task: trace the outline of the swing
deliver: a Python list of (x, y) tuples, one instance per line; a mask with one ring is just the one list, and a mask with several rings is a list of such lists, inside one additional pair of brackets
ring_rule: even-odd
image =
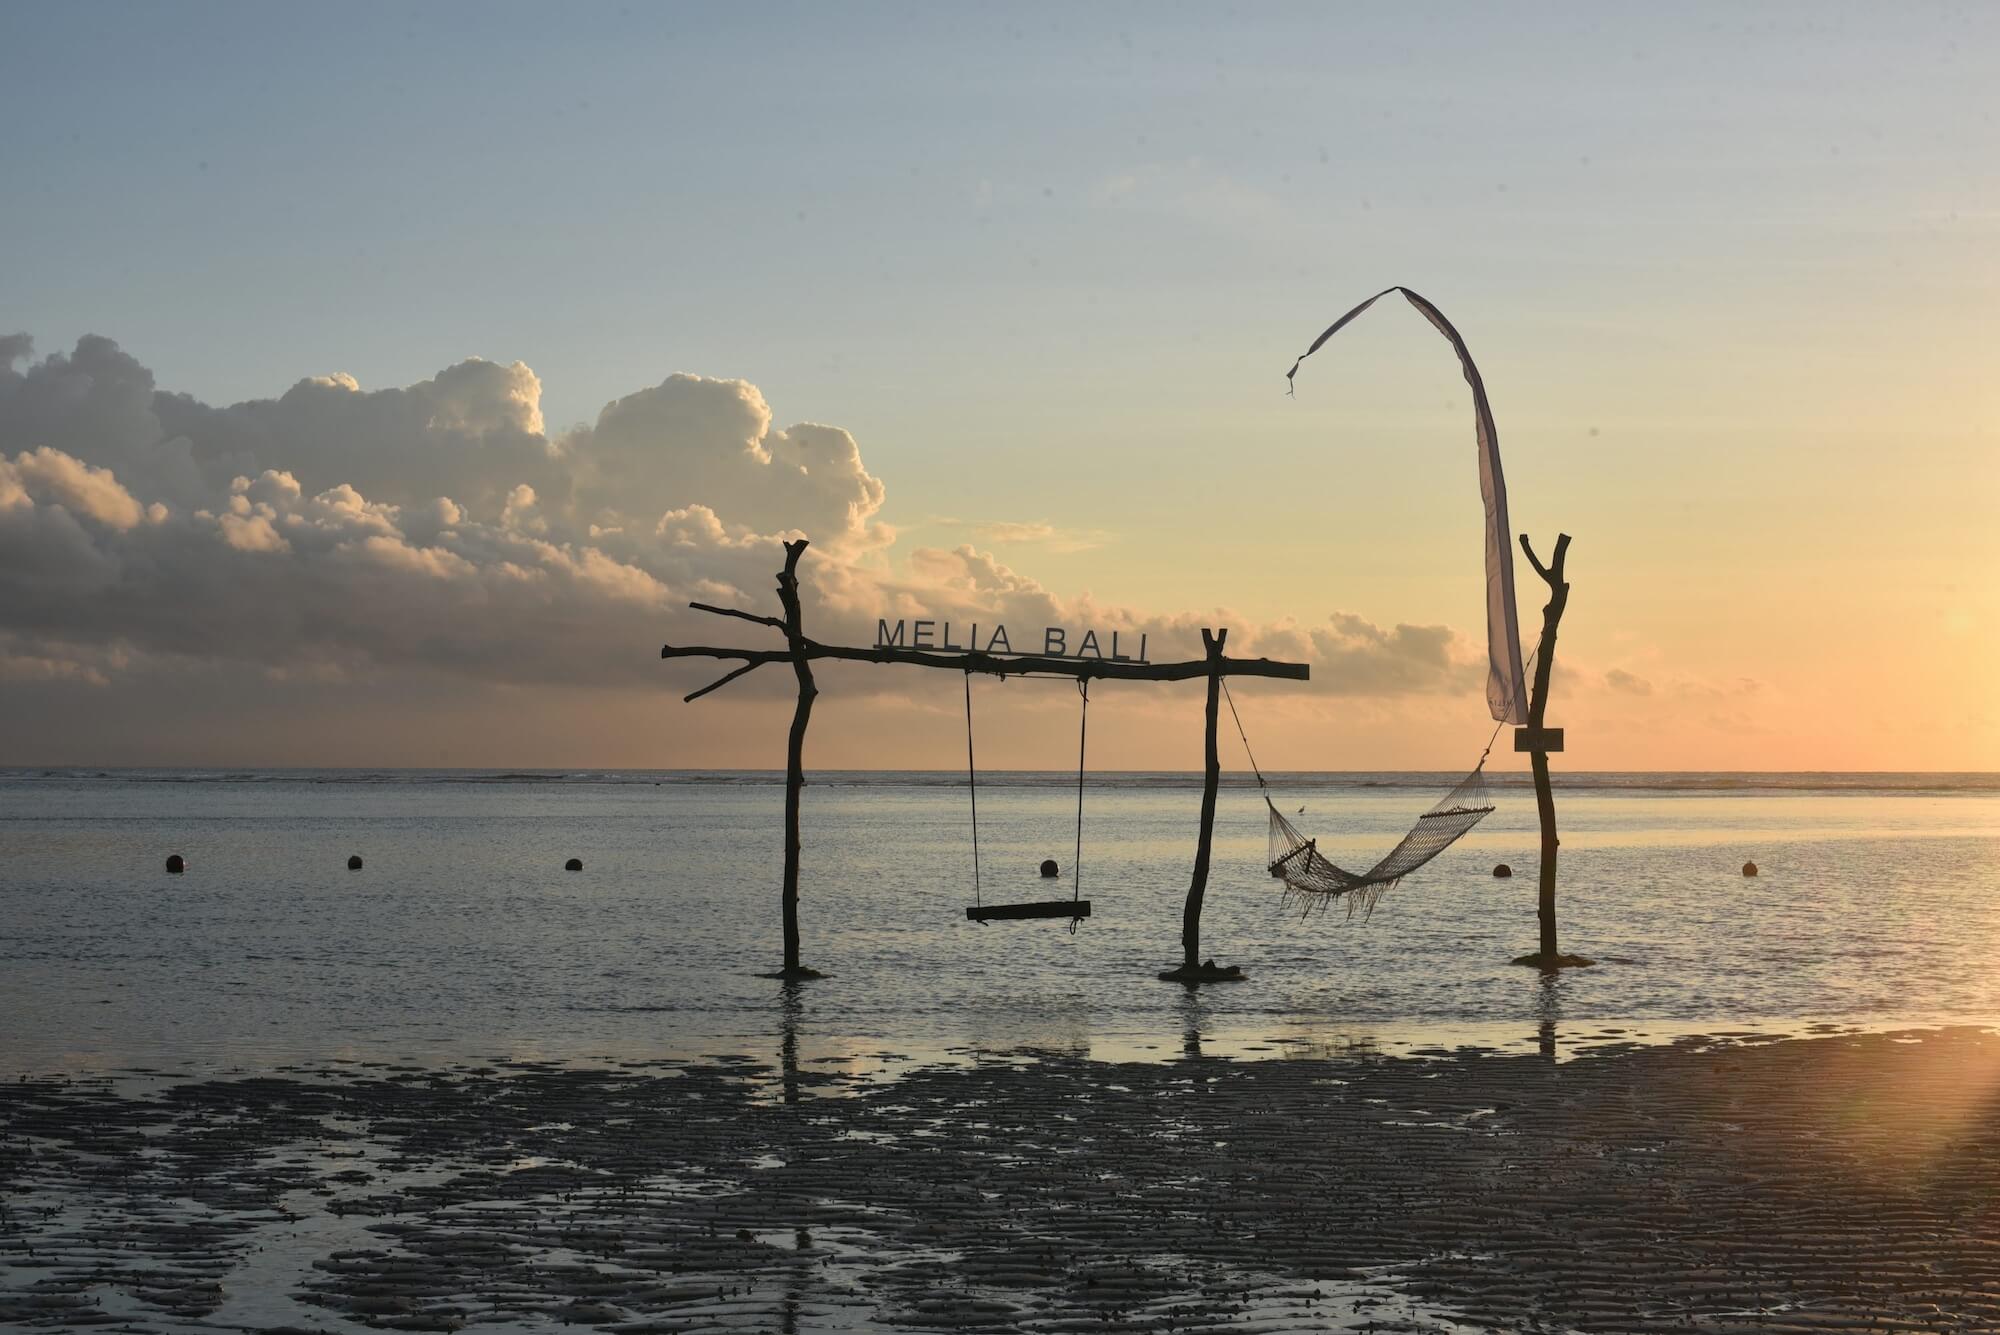
[(976, 786), (976, 768), (974, 763), (971, 682), (971, 671), (966, 671), (965, 679), (968, 767), (968, 785), (971, 801), (973, 859), (975, 876), (975, 904), (965, 908), (966, 918), (978, 922), (1068, 918), (1072, 934), (1081, 920), (1091, 916), (1092, 902), (1079, 899), (1083, 809), (1084, 760), (1087, 731), (1088, 679), (1076, 679), (1082, 702), (1080, 720), (1075, 859), (1072, 865), (1072, 898), (985, 906), (981, 897)]

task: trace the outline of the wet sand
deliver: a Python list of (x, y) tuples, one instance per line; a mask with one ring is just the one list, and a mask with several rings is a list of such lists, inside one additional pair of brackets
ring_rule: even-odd
[(887, 1082), (846, 1074), (837, 1062), (773, 1070), (745, 1059), (587, 1070), (520, 1064), (428, 1070), (355, 1064), (238, 1079), (21, 1080), (0, 1090), (0, 1325), (33, 1328), (320, 1330), (396, 1329), (1234, 1331), (1923, 1331), (2000, 1329), (2000, 1036), (1956, 1030), (1783, 1039), (1743, 1036), (1610, 1048), (1560, 1064), (1540, 1054), (1335, 1055), (1241, 1062), (1201, 1057), (1115, 1065), (1053, 1055), (919, 1070)]

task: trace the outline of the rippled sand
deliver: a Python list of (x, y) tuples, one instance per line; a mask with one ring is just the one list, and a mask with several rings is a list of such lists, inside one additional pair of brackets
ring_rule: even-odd
[(27, 1328), (326, 1330), (411, 1329), (1188, 1331), (1313, 1330), (1857, 1331), (2000, 1328), (2000, 1037), (1964, 1030), (1775, 1040), (1721, 1038), (1601, 1051), (1560, 1065), (1535, 1053), (1107, 1064), (1051, 1056), (917, 1071), (887, 1083), (846, 1075), (837, 1064), (774, 1070), (743, 1060), (586, 1071), (532, 1065), (431, 1071), (355, 1064), (252, 1079), (25, 1080), (0, 1089), (0, 1323)]

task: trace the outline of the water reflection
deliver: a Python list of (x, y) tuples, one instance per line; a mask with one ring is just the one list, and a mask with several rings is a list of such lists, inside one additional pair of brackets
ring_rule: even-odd
[(1561, 993), (1562, 981), (1560, 973), (1544, 973), (1539, 980), (1535, 1006), (1538, 1035), (1538, 1051), (1542, 1058), (1553, 1062), (1557, 1057), (1557, 1023), (1561, 1016)]
[(803, 987), (799, 979), (788, 979), (781, 982), (779, 1011), (780, 1029), (779, 1053), (782, 1097), (785, 1104), (796, 1104), (800, 1097), (799, 1050), (799, 1031), (803, 1013)]
[(1176, 1007), (1181, 1022), (1182, 1034), (1182, 1058), (1190, 1060), (1203, 1058), (1202, 1031), (1210, 1022), (1210, 1007), (1203, 999), (1201, 986), (1192, 982), (1181, 984), (1182, 992)]

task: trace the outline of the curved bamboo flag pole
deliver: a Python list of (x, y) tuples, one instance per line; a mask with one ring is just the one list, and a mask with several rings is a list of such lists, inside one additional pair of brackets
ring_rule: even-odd
[(1301, 362), (1384, 296), (1399, 292), (1452, 344), (1473, 394), (1481, 489), (1486, 515), (1485, 560), (1489, 669), (1487, 696), (1491, 718), (1523, 725), (1527, 720), (1527, 703), (1514, 590), (1513, 549), (1505, 486), (1494, 423), (1482, 378), (1459, 332), (1433, 304), (1409, 288), (1394, 286), (1360, 303), (1328, 327), (1297, 360), (1287, 374), (1288, 394)]

